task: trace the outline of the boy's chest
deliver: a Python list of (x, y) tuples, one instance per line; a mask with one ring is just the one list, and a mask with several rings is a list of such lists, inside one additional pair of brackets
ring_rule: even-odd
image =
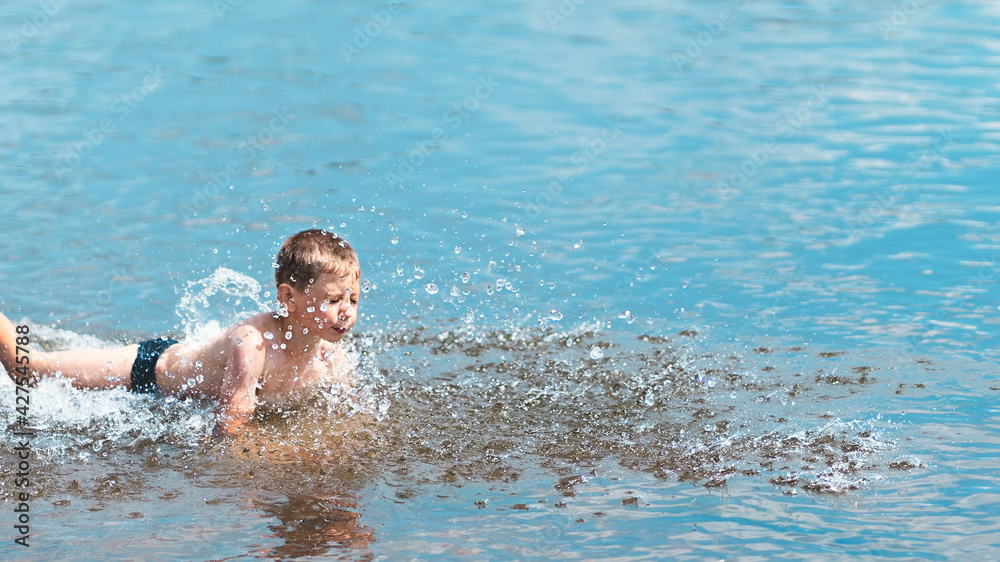
[(277, 361), (267, 366), (261, 378), (261, 390), (263, 395), (271, 397), (279, 397), (291, 394), (299, 394), (324, 382), (332, 381), (335, 377), (335, 363), (332, 359), (336, 354), (329, 353), (324, 356), (315, 356), (308, 359), (295, 362)]

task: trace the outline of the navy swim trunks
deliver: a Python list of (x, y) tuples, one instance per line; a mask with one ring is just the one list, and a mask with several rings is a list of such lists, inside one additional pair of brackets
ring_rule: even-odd
[(157, 392), (155, 373), (156, 363), (165, 350), (179, 342), (166, 337), (139, 342), (138, 352), (131, 371), (131, 391), (138, 393), (153, 393)]

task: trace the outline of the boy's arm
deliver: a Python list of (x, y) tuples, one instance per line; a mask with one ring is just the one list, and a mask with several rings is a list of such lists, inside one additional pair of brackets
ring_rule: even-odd
[(233, 331), (229, 344), (228, 356), (219, 398), (218, 420), (212, 434), (219, 436), (231, 435), (237, 432), (240, 428), (252, 415), (256, 405), (256, 392), (259, 379), (262, 373), (266, 357), (263, 338), (259, 330), (251, 326), (242, 326)]

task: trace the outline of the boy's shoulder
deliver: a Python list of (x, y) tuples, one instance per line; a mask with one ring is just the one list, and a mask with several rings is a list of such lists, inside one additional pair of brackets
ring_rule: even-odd
[(277, 332), (280, 327), (273, 313), (267, 312), (258, 314), (240, 321), (232, 325), (227, 329), (211, 338), (198, 347), (223, 353), (234, 350), (234, 346), (248, 345), (248, 349), (253, 348), (263, 350), (266, 340), (278, 340)]
[[(291, 339), (292, 334), (283, 332), (282, 323), (275, 312), (263, 312), (255, 315), (233, 325), (224, 334), (225, 338), (240, 345), (248, 343), (256, 345), (261, 344), (265, 346), (281, 346), (281, 343)], [(338, 350), (339, 346), (320, 338), (312, 351), (319, 353)]]
[(276, 337), (274, 333), (279, 329), (280, 325), (273, 312), (264, 312), (252, 316), (234, 324), (225, 332), (226, 337), (232, 338), (241, 335), (261, 336), (267, 338), (267, 336)]

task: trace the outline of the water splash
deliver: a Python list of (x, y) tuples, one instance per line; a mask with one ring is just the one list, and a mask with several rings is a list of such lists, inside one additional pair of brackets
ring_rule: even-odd
[[(691, 352), (666, 337), (602, 334), (600, 321), (560, 330), (521, 326), (502, 330), (478, 327), (473, 320), (435, 330), (405, 325), (357, 334), (344, 341), (349, 362), (315, 393), (288, 403), (263, 404), (253, 426), (274, 455), (288, 455), (289, 448), (316, 456), (351, 439), (350, 463), (382, 474), (421, 463), (433, 471), (477, 479), (515, 478), (522, 465), (544, 458), (547, 465), (571, 467), (608, 459), (655, 476), (711, 487), (725, 486), (730, 478), (764, 478), (779, 489), (840, 494), (867, 487), (885, 477), (882, 468), (920, 467), (920, 462), (903, 462), (891, 437), (894, 425), (878, 418), (842, 420), (812, 413), (842, 388), (844, 396), (863, 391), (868, 383), (859, 379), (832, 385), (820, 376), (817, 390), (791, 384), (770, 370), (766, 376), (728, 355)], [(39, 449), (46, 458), (95, 459), (111, 451), (131, 451), (142, 459), (158, 454), (157, 446), (194, 447), (207, 436), (213, 422), (213, 403), (138, 396), (122, 391), (77, 391), (60, 381), (46, 381), (39, 387), (39, 402), (47, 405), (34, 420), (47, 434)], [(780, 398), (795, 393), (799, 406), (780, 406)], [(12, 405), (1, 402), (7, 426)], [(4, 392), (3, 401), (11, 402), (13, 393)], [(476, 428), (491, 427), (487, 436)]]
[(182, 320), (182, 328), (185, 340), (199, 341), (216, 334), (235, 322), (272, 309), (262, 296), (260, 283), (253, 278), (221, 266), (208, 277), (187, 283), (175, 310)]

